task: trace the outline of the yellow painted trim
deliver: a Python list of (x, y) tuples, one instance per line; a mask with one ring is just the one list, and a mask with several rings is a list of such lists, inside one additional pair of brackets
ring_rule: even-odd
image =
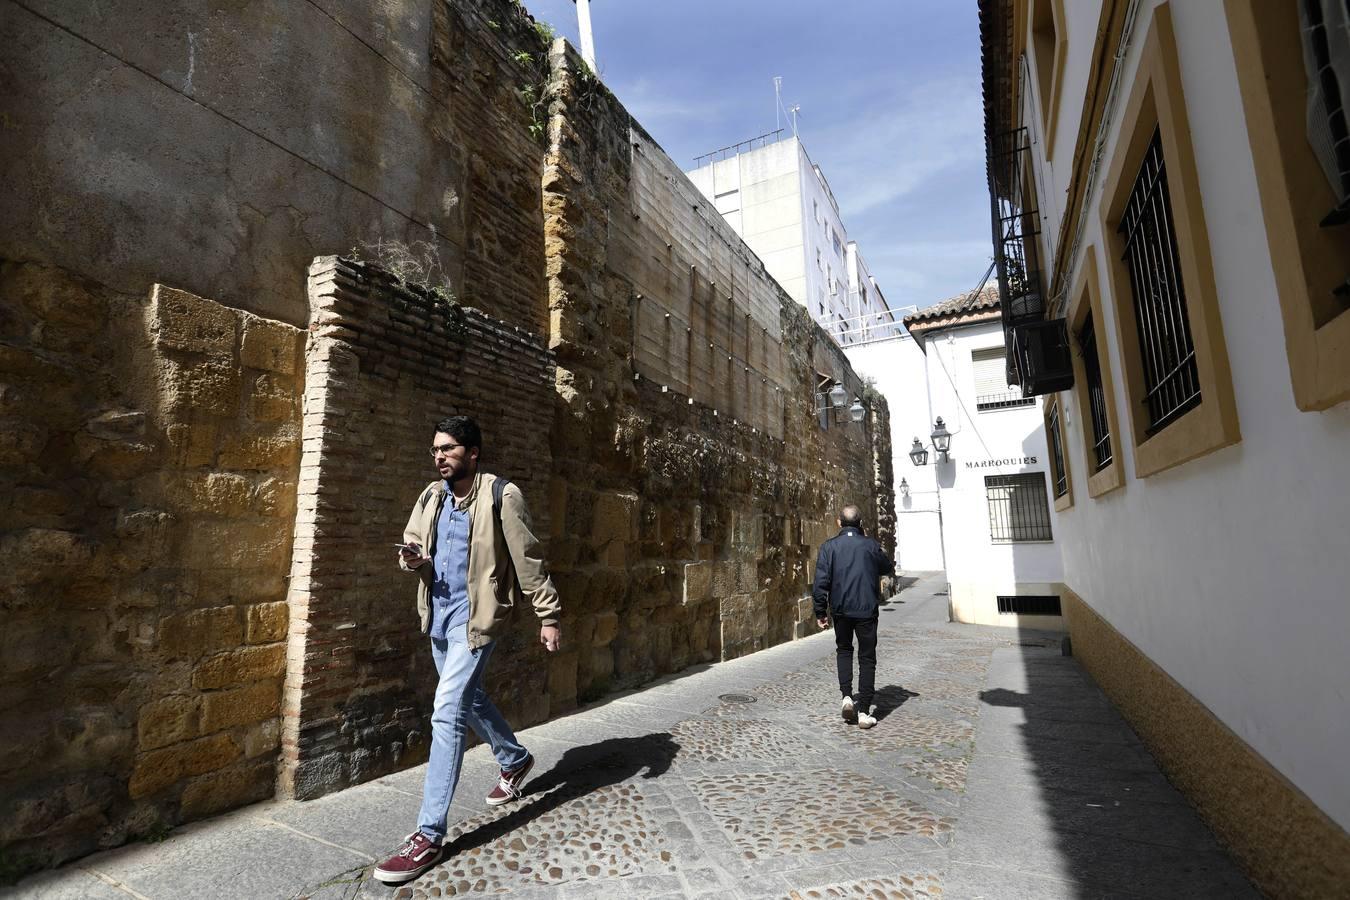
[(1188, 798), (1249, 876), (1267, 896), (1286, 898), (1326, 898), (1343, 896), (1350, 879), (1350, 836), (1276, 769), (1068, 586), (1060, 596), (1073, 654), (1133, 728), (1173, 784)]
[[(1043, 427), (1047, 436), (1047, 454), (1051, 457), (1048, 461), (1051, 480), (1050, 488), (1055, 512), (1062, 512), (1072, 507), (1074, 502), (1072, 468), (1063, 429), (1064, 413), (1061, 392), (1044, 396), (1041, 406), (1043, 421)], [(1050, 440), (1051, 430), (1049, 415), (1051, 407), (1057, 404), (1059, 408), (1059, 438), (1062, 452), (1067, 490), (1065, 494), (1059, 497), (1053, 497), (1053, 484), (1054, 474), (1053, 447)]]
[(1265, 228), (1284, 327), (1286, 349), (1295, 401), (1301, 410), (1321, 410), (1350, 399), (1350, 306), (1338, 310), (1329, 290), (1350, 275), (1350, 227), (1323, 229), (1316, 225), (1336, 201), (1307, 140), (1305, 119), (1306, 81), (1297, 10), (1293, 4), (1253, 0), (1226, 0), (1225, 7), (1260, 196)]
[[(1036, 57), (1032, 70), (1037, 79), (1037, 94), (1040, 106), (1045, 161), (1052, 161), (1055, 136), (1057, 132), (1065, 62), (1067, 55), (1067, 24), (1062, 0), (1031, 0), (1033, 5), (1027, 19), (1026, 46), (1032, 47)], [(1048, 4), (1050, 21), (1054, 32), (1054, 46), (1046, 63), (1049, 67), (1049, 73), (1042, 73), (1040, 69), (1042, 62), (1039, 58), (1039, 48), (1035, 39), (1035, 12), (1039, 4)]]
[[(1107, 241), (1104, 253), (1122, 359), (1136, 476), (1142, 479), (1236, 443), (1241, 439), (1196, 166), (1181, 81), (1169, 3), (1156, 8), (1141, 50), (1141, 57), (1122, 117), (1123, 129), (1109, 161), (1100, 210), (1101, 227)], [(1160, 128), (1176, 238), (1201, 390), (1201, 403), (1151, 437), (1146, 432), (1148, 422), (1130, 278), (1122, 259), (1123, 242), (1116, 232), (1130, 191), (1155, 128)]]
[[(1094, 499), (1124, 486), (1122, 433), (1117, 414), (1111, 361), (1104, 331), (1108, 321), (1103, 313), (1100, 297), (1096, 246), (1084, 249), (1081, 280), (1066, 317), (1069, 330), (1074, 373), (1074, 394), (1083, 440), (1085, 470), (1091, 473), (1088, 477), (1088, 496)], [(1097, 349), (1112, 445), (1112, 462), (1102, 470), (1093, 473), (1091, 410), (1084, 363), (1076, 338), (1090, 312), (1094, 323), (1094, 339)]]

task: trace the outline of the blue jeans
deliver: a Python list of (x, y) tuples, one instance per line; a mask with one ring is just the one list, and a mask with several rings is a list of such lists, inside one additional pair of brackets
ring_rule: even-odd
[(509, 771), (524, 763), (529, 754), (517, 741), (509, 725), (481, 688), (481, 678), (494, 645), (490, 643), (476, 651), (467, 647), (467, 628), (460, 626), (450, 630), (445, 640), (432, 639), (432, 654), (439, 676), (431, 720), (432, 737), (422, 805), (418, 820), (418, 831), (438, 843), (445, 838), (448, 811), (460, 774), (463, 755), (466, 723), (488, 744), (501, 768)]

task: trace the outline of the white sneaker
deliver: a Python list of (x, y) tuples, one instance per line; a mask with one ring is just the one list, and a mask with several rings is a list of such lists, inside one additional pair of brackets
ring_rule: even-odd
[(842, 698), (841, 713), (844, 722), (853, 723), (857, 721), (857, 717), (853, 701), (850, 695)]
[(877, 723), (877, 719), (870, 713), (868, 708), (859, 708), (857, 715), (857, 722), (860, 728), (865, 729), (870, 729)]

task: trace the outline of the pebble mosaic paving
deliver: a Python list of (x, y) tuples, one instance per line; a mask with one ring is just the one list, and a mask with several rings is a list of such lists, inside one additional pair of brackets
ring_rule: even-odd
[(865, 777), (854, 775), (842, 779), (837, 768), (785, 773), (761, 773), (751, 777), (736, 775), (690, 779), (690, 788), (746, 859), (838, 850), (909, 835), (932, 837), (951, 832), (953, 819), (942, 817)]
[(529, 797), (525, 805), (509, 808), (510, 812), (482, 814), (457, 824), (449, 831), (449, 859), (397, 894), (401, 898), (456, 896), (468, 893), (505, 893), (513, 889), (626, 876), (676, 872), (671, 844), (649, 815), (642, 792), (630, 783), (589, 788), (581, 787)]
[(831, 900), (835, 898), (864, 898), (868, 900), (925, 900), (943, 897), (942, 878), (936, 873), (922, 873), (914, 875), (900, 875), (867, 879), (812, 888), (793, 890), (785, 896), (785, 900)]
[(738, 721), (696, 719), (683, 721), (671, 729), (672, 740), (680, 746), (675, 762), (690, 760), (709, 762), (722, 762), (738, 760), (778, 760), (798, 757), (812, 749), (809, 745), (787, 733), (783, 728), (768, 721), (751, 719)]
[(927, 757), (919, 760), (903, 763), (904, 767), (915, 775), (926, 779), (939, 788), (961, 793), (965, 788), (969, 761), (969, 757)]
[[(840, 717), (833, 647), (821, 640), (819, 656), (803, 658), (776, 676), (707, 693), (708, 708), (695, 716), (661, 718), (645, 736), (611, 738), (615, 744), (539, 770), (520, 803), (474, 815), (452, 826), (452, 855), (417, 881), (392, 891), (369, 880), (369, 866), (353, 891), (315, 893), (313, 900), (350, 900), (501, 895), (527, 900), (587, 898), (673, 898), (931, 900), (943, 897), (953, 858), (963, 844), (957, 837), (989, 668), (997, 647), (1022, 644), (985, 633), (934, 625), (883, 628), (878, 661), (875, 728), (861, 729)], [(719, 699), (728, 692), (749, 695), (753, 703)]]

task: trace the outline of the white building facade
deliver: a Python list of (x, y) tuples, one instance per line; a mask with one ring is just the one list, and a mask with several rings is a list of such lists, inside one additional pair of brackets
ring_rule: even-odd
[[(990, 287), (977, 294), (955, 298), (906, 316), (905, 324), (924, 357), (926, 427), (907, 435), (892, 428), (897, 451), (904, 458), (894, 471), (910, 486), (908, 501), (897, 488), (899, 506), (934, 503), (940, 510), (941, 541), (946, 567), (952, 620), (965, 623), (1062, 630), (1061, 599), (1063, 580), (1056, 515), (1051, 502), (1053, 483), (1039, 406), (1005, 384), (1006, 363), (997, 292)], [(950, 436), (950, 450), (945, 456), (936, 451), (931, 435), (939, 417)], [(926, 464), (919, 465), (909, 456), (915, 438), (926, 451)]]
[(980, 0), (985, 107), (997, 252), (1006, 292), (1004, 320), (1017, 381), (1040, 401), (1061, 490), (1055, 491), (1073, 650), (1262, 889), (1271, 896), (1343, 896), (1350, 885), (1350, 692), (1350, 477), (1350, 290), (1350, 160), (1344, 159), (1344, 117), (1325, 101), (1329, 82), (1350, 95), (1350, 75), (1338, 61), (1350, 56), (1343, 2), (1269, 0), (1097, 2)]
[(686, 174), (760, 259), (777, 282), (843, 347), (859, 343), (885, 323), (896, 321), (857, 247), (848, 237), (837, 203), (820, 168), (811, 161), (798, 137), (790, 136), (767, 143), (749, 142), (713, 155), (712, 160)]

